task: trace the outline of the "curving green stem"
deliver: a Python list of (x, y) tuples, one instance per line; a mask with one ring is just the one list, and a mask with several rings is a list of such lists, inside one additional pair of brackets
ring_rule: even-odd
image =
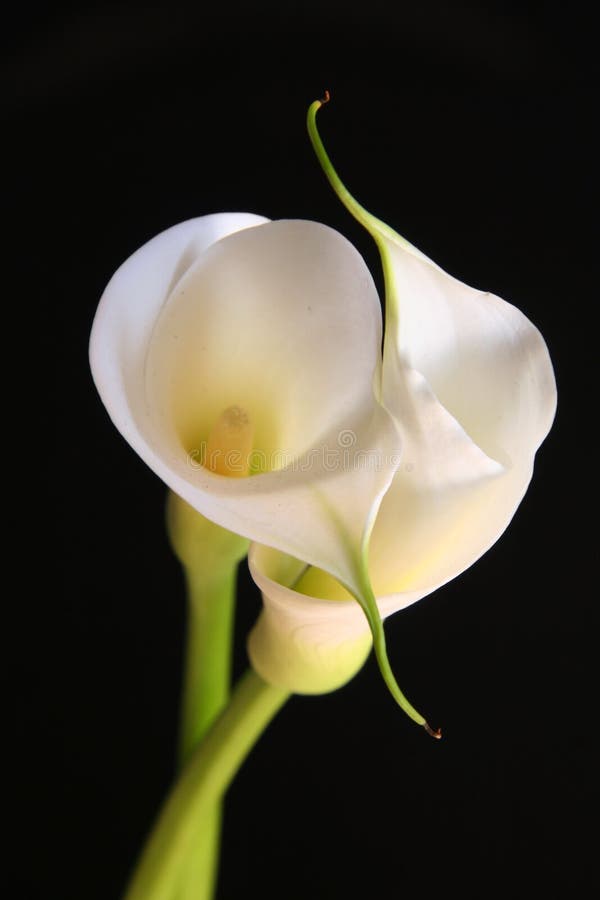
[(348, 210), (371, 234), (377, 244), (381, 248), (381, 239), (384, 235), (389, 239), (399, 243), (407, 248), (414, 249), (411, 244), (399, 235), (385, 223), (367, 211), (354, 197), (343, 184), (332, 163), (321, 139), (316, 122), (316, 117), (318, 110), (331, 99), (327, 91), (324, 99), (315, 101), (310, 105), (307, 116), (307, 128), (312, 145), (322, 169), (338, 197)]
[[(361, 594), (352, 592), (366, 616), (372, 635), (374, 652), (381, 675), (393, 698), (404, 712), (417, 724), (423, 727), (428, 734), (437, 739), (441, 739), (441, 731), (432, 729), (424, 717), (410, 703), (400, 688), (391, 668), (387, 653), (385, 634), (382, 620), (379, 611), (374, 593), (368, 580), (362, 579)], [(366, 563), (362, 570), (366, 572)]]
[(289, 696), (288, 692), (267, 684), (252, 670), (248, 670), (238, 683), (226, 708), (189, 758), (166, 802), (150, 837), (124, 900), (172, 900), (180, 872), (189, 856), (195, 837), (201, 830), (249, 752), (276, 713)]
[[(316, 122), (317, 111), (331, 99), (327, 91), (324, 99), (315, 101), (310, 105), (307, 115), (307, 127), (312, 146), (323, 171), (337, 196), (354, 218), (368, 231), (375, 242), (380, 253), (385, 281), (385, 296), (386, 318), (389, 323), (397, 319), (399, 312), (399, 301), (392, 273), (388, 242), (394, 243), (419, 256), (423, 256), (412, 244), (379, 219), (367, 211), (346, 188), (333, 165), (320, 136)], [(386, 335), (394, 333), (395, 329), (386, 327)]]
[[(307, 117), (307, 128), (313, 148), (323, 171), (337, 196), (352, 215), (372, 236), (380, 253), (385, 281), (386, 311), (387, 323), (385, 341), (398, 330), (389, 325), (398, 319), (398, 297), (392, 271), (388, 242), (395, 243), (415, 253), (420, 254), (414, 247), (386, 224), (368, 212), (345, 187), (331, 161), (320, 136), (316, 122), (316, 114), (323, 104), (329, 102), (330, 97), (327, 91), (323, 100), (314, 101), (309, 107)], [(360, 587), (360, 593), (346, 585), (362, 608), (371, 630), (375, 655), (382, 677), (392, 696), (405, 713), (431, 736), (439, 739), (442, 731), (432, 729), (424, 718), (410, 703), (401, 690), (392, 671), (387, 654), (384, 628), (368, 575), (368, 542), (370, 529), (366, 529), (362, 554), (356, 577)]]

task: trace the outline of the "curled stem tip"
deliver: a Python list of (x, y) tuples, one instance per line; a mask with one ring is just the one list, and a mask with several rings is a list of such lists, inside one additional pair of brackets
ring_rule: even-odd
[(441, 729), (432, 729), (426, 721), (423, 726), (428, 735), (436, 739), (441, 739), (442, 735)]
[[(329, 90), (325, 90), (322, 98), (316, 100), (311, 103), (308, 112), (308, 121), (309, 133), (311, 133), (311, 139), (314, 147), (314, 139), (311, 132), (316, 129), (315, 119), (317, 111), (324, 105), (330, 101), (330, 94)], [(317, 138), (318, 140), (318, 133)]]

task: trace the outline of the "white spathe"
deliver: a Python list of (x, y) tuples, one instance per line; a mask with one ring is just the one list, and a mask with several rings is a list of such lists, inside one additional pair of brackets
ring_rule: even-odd
[[(556, 386), (547, 348), (539, 332), (519, 310), (499, 298), (470, 288), (455, 279), (370, 216), (367, 225), (378, 241), (386, 273), (387, 328), (385, 334), (382, 401), (396, 421), (402, 437), (403, 458), (379, 509), (370, 540), (369, 575), (382, 619), (434, 591), (469, 567), (498, 539), (514, 515), (531, 479), (535, 452), (551, 427), (556, 405)], [(304, 567), (270, 549), (252, 545), (249, 558), (252, 574), (263, 593), (264, 609), (248, 641), (253, 667), (268, 681), (301, 693), (326, 691), (350, 678), (366, 657), (359, 639), (369, 640), (369, 626), (354, 600), (326, 573)]]
[[(381, 387), (381, 311), (376, 289), (362, 258), (344, 238), (324, 225), (302, 221), (270, 221), (248, 214), (218, 214), (184, 222), (160, 234), (136, 252), (117, 270), (101, 298), (91, 334), (90, 359), (94, 381), (114, 424), (143, 459), (169, 487), (210, 520), (234, 532), (306, 560), (359, 591), (361, 552), (375, 513), (399, 462), (400, 444), (397, 426), (374, 392)], [(218, 416), (232, 404), (242, 407), (256, 427), (256, 452), (261, 456), (263, 473), (237, 479), (216, 475), (199, 464), (200, 450)], [(364, 452), (376, 453), (380, 466), (355, 467), (352, 460)]]

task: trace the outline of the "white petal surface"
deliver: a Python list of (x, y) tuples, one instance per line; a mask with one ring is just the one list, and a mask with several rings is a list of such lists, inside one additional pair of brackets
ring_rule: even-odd
[(392, 591), (418, 589), (432, 582), (435, 561), (448, 543), (449, 537), (458, 531), (463, 517), (472, 517), (475, 499), (504, 473), (503, 467), (483, 453), (439, 402), (422, 376), (388, 355), (385, 362), (384, 402), (396, 418), (402, 431), (404, 452), (401, 466), (379, 511), (370, 546), (370, 565), (375, 593), (379, 597)]
[(554, 375), (545, 342), (535, 327), (519, 310), (497, 297), (477, 291), (455, 280), (409, 245), (386, 235), (379, 247), (387, 263), (389, 313), (384, 354), (383, 401), (398, 422), (403, 438), (404, 458), (380, 511), (371, 542), (371, 573), (384, 615), (408, 604), (458, 575), (480, 557), (503, 533), (521, 501), (531, 478), (535, 452), (551, 426), (557, 402)]
[(90, 341), (90, 364), (96, 386), (116, 427), (141, 456), (146, 449), (146, 442), (140, 433), (146, 417), (145, 363), (149, 342), (158, 316), (173, 288), (189, 268), (216, 241), (241, 229), (266, 223), (268, 219), (250, 214), (217, 214), (194, 219), (179, 224), (159, 234), (139, 249), (116, 271), (104, 292), (95, 315)]
[[(344, 238), (322, 225), (297, 221), (262, 224), (258, 216), (224, 215), (195, 220), (164, 232), (131, 257), (116, 273), (101, 300), (92, 335), (90, 353), (95, 382), (115, 424), (149, 466), (179, 495), (210, 519), (237, 533), (283, 550), (330, 571), (347, 583), (356, 584), (356, 562), (365, 527), (391, 480), (398, 457), (399, 441), (396, 424), (374, 398), (372, 384), (378, 382), (381, 330), (379, 302), (373, 282), (360, 256)], [(258, 447), (271, 467), (273, 449), (282, 452), (289, 465), (247, 478), (232, 479), (210, 473), (189, 456), (211, 427), (211, 419), (232, 404), (242, 405), (256, 423)], [(377, 457), (378, 465), (356, 465), (357, 455), (368, 452)]]
[(386, 340), (395, 340), (401, 359), (425, 377), (438, 399), (486, 453), (504, 464), (519, 464), (524, 457), (530, 458), (548, 432), (555, 414), (556, 392), (553, 370), (546, 345), (538, 330), (516, 307), (493, 295), (476, 290), (451, 277), (413, 248), (385, 236), (384, 244), (389, 257), (397, 317), (394, 335), (386, 334)]

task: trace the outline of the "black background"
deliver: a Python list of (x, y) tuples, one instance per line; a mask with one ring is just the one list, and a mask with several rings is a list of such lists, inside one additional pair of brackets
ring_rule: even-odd
[[(305, 137), (305, 108), (328, 87), (334, 100), (320, 115), (321, 132), (343, 179), (362, 203), (456, 276), (517, 303), (541, 329), (556, 365), (560, 414), (541, 452), (532, 486), (509, 531), (484, 559), (452, 584), (387, 622), (390, 657), (401, 686), (431, 722), (445, 729), (442, 742), (431, 741), (395, 708), (371, 661), (350, 685), (329, 697), (292, 699), (254, 751), (228, 795), (219, 898), (408, 898), (437, 895), (564, 897), (595, 886), (592, 783), (592, 656), (586, 648), (593, 588), (578, 578), (586, 557), (580, 507), (593, 509), (584, 454), (590, 420), (584, 339), (595, 298), (591, 271), (593, 91), (589, 29), (576, 4), (399, 2), (223, 4), (196, 4), (70, 3), (17, 14), (5, 33), (3, 118), (7, 145), (17, 153), (4, 172), (20, 287), (16, 297), (27, 318), (25, 361), (7, 393), (23, 389), (34, 431), (27, 464), (37, 492), (24, 535), (29, 558), (16, 604), (26, 614), (11, 636), (11, 686), (19, 704), (14, 744), (25, 765), (19, 778), (18, 887), (13, 897), (79, 900), (118, 898), (145, 833), (172, 778), (184, 617), (181, 575), (165, 541), (162, 517), (164, 488), (114, 431), (91, 384), (86, 343), (98, 298), (117, 264), (157, 232), (188, 217), (229, 210), (320, 220), (340, 230), (362, 251), (380, 284), (377, 254), (327, 186)], [(235, 672), (245, 667), (244, 638), (260, 607), (257, 591), (242, 572)], [(34, 347), (44, 366), (32, 385), (27, 380)]]

